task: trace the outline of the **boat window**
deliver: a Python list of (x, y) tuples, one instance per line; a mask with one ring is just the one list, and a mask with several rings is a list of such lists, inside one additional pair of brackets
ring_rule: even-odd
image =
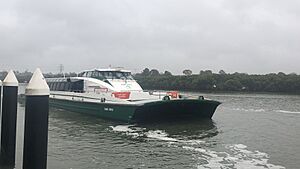
[(101, 80), (105, 78), (103, 72), (98, 72), (98, 78), (101, 79)]
[(112, 71), (109, 71), (105, 72), (98, 72), (98, 74), (96, 76), (98, 77), (95, 77), (102, 80), (103, 79), (122, 79), (133, 80), (133, 78), (130, 72), (113, 71)]
[(122, 72), (114, 72), (113, 74), (116, 79), (125, 79), (126, 77), (125, 78)]
[(47, 83), (49, 87), (50, 91), (51, 89), (51, 87), (52, 83), (48, 81), (47, 82)]
[(104, 77), (107, 79), (113, 79), (113, 73), (111, 72), (103, 72)]
[(50, 91), (51, 90), (53, 90), (54, 83), (52, 82), (47, 83), (49, 84)]
[(87, 72), (86, 76), (88, 77), (92, 77), (92, 73), (94, 73), (90, 71), (88, 72)]
[(56, 82), (54, 82), (53, 89), (55, 91), (56, 91), (58, 87), (58, 83)]
[(131, 80), (133, 80), (133, 77), (130, 72), (123, 72), (123, 73), (126, 78), (126, 79)]
[(98, 72), (97, 71), (93, 71), (91, 77), (95, 78), (98, 77)]
[(84, 81), (83, 80), (79, 80), (79, 81), (72, 82), (71, 87), (71, 91), (76, 92), (83, 92), (84, 86)]
[(105, 79), (105, 78), (103, 74), (103, 72), (95, 71), (94, 71), (92, 75), (92, 77), (98, 79), (102, 80)]
[(79, 77), (85, 77), (86, 76), (86, 72), (81, 72), (83, 73), (79, 73), (78, 76)]
[(108, 72), (108, 78), (110, 79), (114, 79), (114, 77), (113, 72)]
[(102, 72), (103, 76), (107, 79), (108, 73), (106, 72)]
[(61, 91), (63, 91), (64, 87), (64, 83), (63, 82), (59, 82), (59, 86), (58, 90)]
[(66, 82), (64, 86), (64, 91), (70, 91), (71, 82), (70, 84), (70, 82)]

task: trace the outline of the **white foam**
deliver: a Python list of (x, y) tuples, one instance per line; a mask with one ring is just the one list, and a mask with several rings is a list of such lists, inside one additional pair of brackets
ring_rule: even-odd
[(134, 125), (119, 125), (117, 126), (110, 126), (111, 129), (116, 132), (121, 132), (128, 136), (131, 136), (135, 138), (140, 136), (141, 135), (137, 132), (143, 128), (137, 129), (138, 128), (133, 129), (129, 127), (134, 127)]
[(197, 145), (205, 143), (205, 141), (201, 140), (180, 140), (180, 142), (185, 143), (192, 145)]
[[(154, 140), (162, 141), (167, 143), (169, 148), (170, 147), (182, 148), (189, 151), (198, 153), (192, 155), (197, 157), (200, 161), (197, 165), (197, 169), (208, 169), (206, 168), (215, 169), (227, 169), (231, 168), (244, 169), (285, 169), (285, 167), (268, 163), (269, 155), (266, 153), (258, 151), (254, 151), (248, 150), (246, 145), (242, 144), (238, 144), (228, 145), (225, 146), (226, 151), (222, 152), (215, 151), (207, 149), (205, 145), (205, 141), (199, 140), (183, 140), (171, 137), (165, 131), (161, 130), (150, 130), (148, 131), (144, 128), (137, 127), (133, 125), (120, 125), (116, 126), (110, 126), (112, 130), (117, 132), (121, 132), (127, 135), (135, 138), (138, 137), (145, 137)], [(203, 165), (203, 160), (207, 162)]]
[(293, 111), (281, 110), (277, 110), (275, 111), (281, 113), (294, 114), (300, 114), (300, 112)]
[(165, 141), (177, 142), (180, 141), (174, 138), (168, 137), (168, 134), (165, 132), (161, 130), (152, 130), (148, 131), (145, 135), (149, 138), (151, 138), (160, 140)]
[(244, 149), (248, 147), (247, 146), (242, 144), (237, 144), (233, 146), (240, 149)]
[(170, 137), (165, 131), (159, 130), (151, 130), (145, 133), (147, 134), (145, 134), (148, 138), (164, 141), (166, 141), (170, 143), (175, 143), (175, 142), (179, 143), (183, 143), (191, 145), (198, 145), (204, 143), (204, 141), (200, 140), (183, 140)]
[(268, 163), (269, 158), (268, 154), (261, 152), (257, 151), (253, 151), (247, 150), (247, 146), (242, 144), (237, 144), (233, 145), (228, 145), (224, 147), (230, 152), (219, 152), (197, 147), (198, 148), (187, 146), (182, 146), (182, 148), (190, 151), (194, 151), (201, 154), (199, 154), (199, 160), (200, 158), (202, 162), (204, 160), (208, 163), (204, 164), (200, 164), (196, 167), (199, 169), (205, 169), (209, 168), (214, 169), (225, 169), (229, 168), (246, 169), (284, 169), (285, 167)]
[(266, 112), (266, 110), (264, 109), (251, 109), (237, 108), (232, 109), (235, 110), (240, 111), (253, 112)]
[(119, 125), (117, 126), (110, 126), (110, 127), (113, 131), (122, 132), (132, 132), (135, 131), (128, 127), (134, 126), (132, 125)]
[[(251, 112), (266, 112), (266, 110), (264, 109), (251, 109), (237, 108), (233, 108), (232, 110), (240, 111)], [(272, 110), (279, 113), (295, 114), (300, 114), (300, 113), (299, 111), (295, 111), (281, 110)]]
[(183, 143), (193, 145), (198, 145), (204, 143), (204, 141), (200, 140), (182, 140), (170, 137), (165, 131), (161, 130), (154, 130), (144, 131), (147, 129), (143, 128), (137, 127), (134, 125), (118, 125), (116, 126), (110, 126), (111, 129), (116, 132), (120, 132), (126, 135), (131, 136), (138, 137), (136, 136), (141, 136), (156, 140), (163, 141), (165, 141), (171, 144), (175, 143), (175, 142), (179, 143)]

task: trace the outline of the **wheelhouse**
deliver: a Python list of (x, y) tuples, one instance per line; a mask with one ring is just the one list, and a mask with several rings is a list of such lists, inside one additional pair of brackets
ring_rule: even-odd
[(114, 69), (96, 69), (94, 70), (84, 71), (77, 76), (82, 77), (87, 77), (99, 79), (99, 80), (112, 79), (130, 80), (134, 80), (132, 75), (130, 71)]

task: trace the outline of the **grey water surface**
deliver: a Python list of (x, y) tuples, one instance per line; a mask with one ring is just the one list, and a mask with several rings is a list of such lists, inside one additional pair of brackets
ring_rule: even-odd
[[(97, 117), (51, 108), (49, 114), (48, 169), (95, 169), (142, 168), (210, 168), (214, 169), (235, 168), (241, 169), (248, 168), (257, 168), (261, 169), (268, 168), (275, 169), (280, 168), (297, 169), (300, 165), (300, 96), (292, 95), (248, 94), (201, 94), (208, 98), (220, 101), (224, 104), (219, 106), (212, 120), (202, 120), (141, 125), (135, 124), (129, 125), (102, 119)], [(16, 168), (22, 169), (22, 153), (24, 117), (24, 105), (20, 103), (18, 108), (17, 155), (17, 161)], [(198, 93), (187, 93), (193, 95), (201, 95)]]

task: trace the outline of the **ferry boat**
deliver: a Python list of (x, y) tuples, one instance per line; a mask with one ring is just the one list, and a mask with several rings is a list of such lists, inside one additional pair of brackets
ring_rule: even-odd
[(130, 71), (121, 69), (110, 68), (108, 69), (96, 69), (84, 71), (76, 77), (52, 78), (47, 78), (46, 80), (50, 89), (50, 105), (71, 111), (99, 116), (104, 118), (123, 121), (130, 123), (143, 122), (188, 119), (204, 118), (211, 119), (215, 111), (220, 102), (206, 99), (201, 96), (197, 98), (191, 98), (181, 95), (176, 91), (162, 92), (144, 91), (142, 88), (132, 76)]

